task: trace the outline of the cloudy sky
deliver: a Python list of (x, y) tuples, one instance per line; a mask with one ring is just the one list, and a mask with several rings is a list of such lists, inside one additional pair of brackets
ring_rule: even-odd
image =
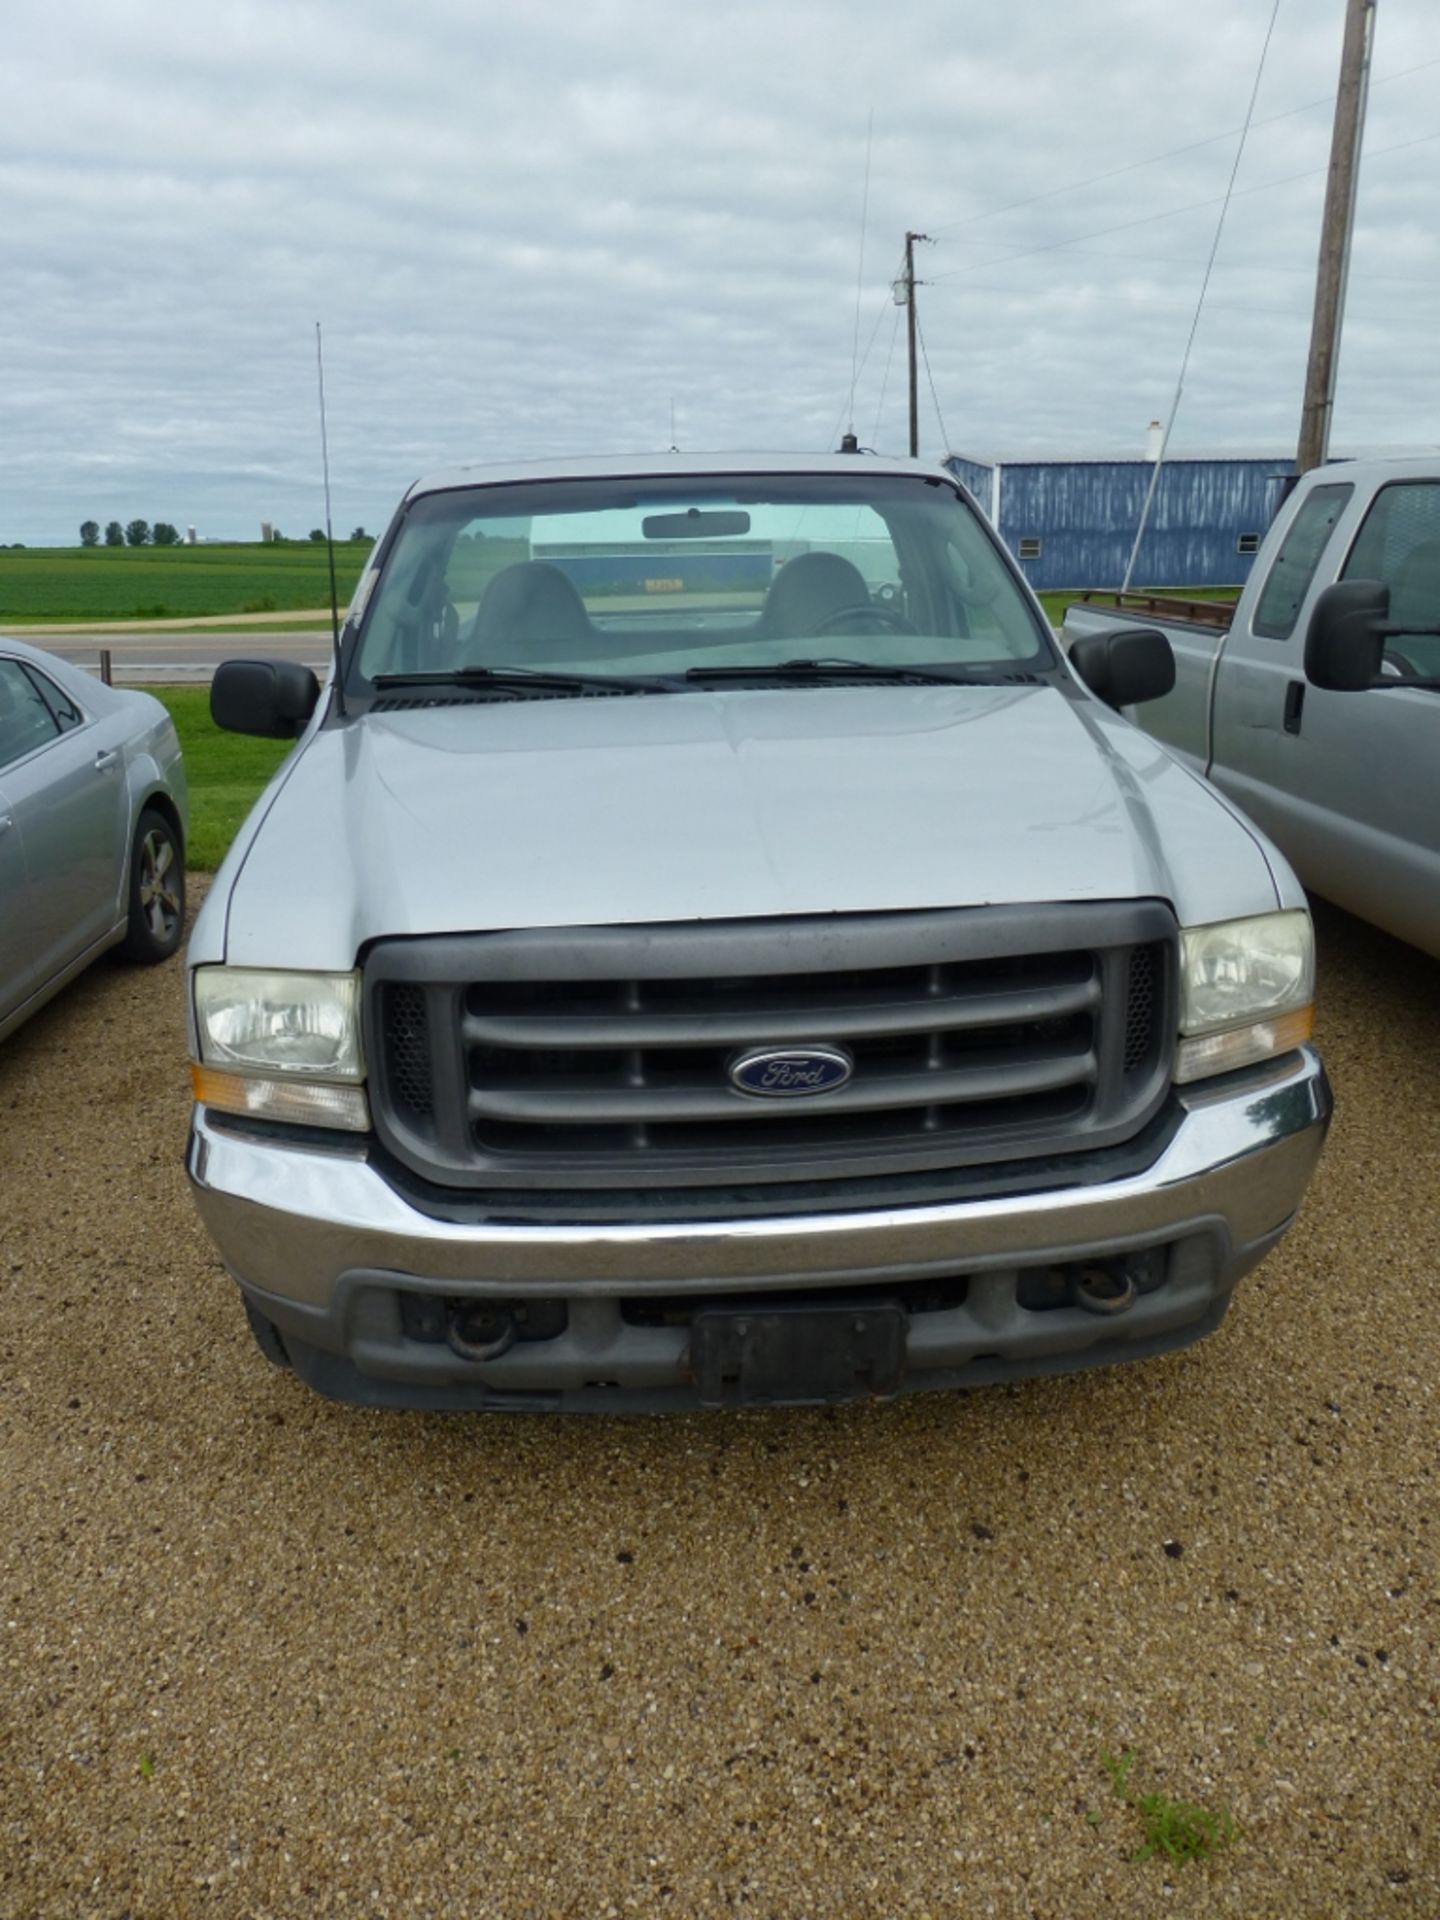
[[(918, 304), (939, 406), (925, 393), (922, 452), (1134, 449), (1169, 402), (1274, 0), (985, 0), (406, 0), (8, 1), (0, 88), (0, 540), (73, 541), (82, 517), (167, 519), (213, 536), (255, 537), (262, 516), (297, 534), (321, 520), (313, 323), (324, 321), (336, 530), (380, 523), (416, 473), (457, 460), (647, 449), (681, 447), (825, 448), (852, 416), (864, 442), (899, 451), (905, 436), (903, 334), (889, 290), (907, 225), (930, 232)], [(1296, 435), (1344, 0), (1283, 0), (1175, 431), (1174, 447), (1287, 448)], [(1335, 441), (1350, 448), (1440, 443), (1440, 13), (1433, 0), (1381, 0)], [(856, 310), (867, 122), (873, 110), (868, 227)]]

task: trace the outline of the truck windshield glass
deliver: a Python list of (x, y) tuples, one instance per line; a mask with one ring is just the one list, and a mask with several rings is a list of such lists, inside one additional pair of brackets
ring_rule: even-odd
[(865, 474), (854, 475), (741, 475), (551, 482), (466, 489), (423, 496), (408, 509), (369, 604), (346, 683), (364, 694), (379, 676), (505, 668), (667, 680), (682, 688), (689, 668), (778, 666), (799, 657), (850, 660), (883, 667), (929, 667), (982, 678), (1056, 665), (1052, 640), (982, 522), (950, 484), (921, 477)]

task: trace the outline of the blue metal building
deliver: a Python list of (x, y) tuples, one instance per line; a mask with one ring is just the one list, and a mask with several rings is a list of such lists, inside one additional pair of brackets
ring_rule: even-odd
[[(1121, 584), (1153, 471), (1152, 458), (1019, 456), (1012, 460), (951, 455), (945, 463), (975, 495), (1035, 589), (1115, 588)], [(1133, 579), (1135, 587), (1191, 588), (1242, 585), (1294, 467), (1293, 455), (1183, 454), (1166, 457)]]

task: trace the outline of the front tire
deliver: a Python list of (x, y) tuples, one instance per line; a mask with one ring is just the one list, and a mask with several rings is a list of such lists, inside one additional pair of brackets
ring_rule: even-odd
[(178, 836), (169, 820), (155, 808), (142, 810), (131, 851), (128, 926), (123, 948), (126, 958), (141, 965), (156, 965), (172, 956), (180, 944), (184, 927), (185, 874)]

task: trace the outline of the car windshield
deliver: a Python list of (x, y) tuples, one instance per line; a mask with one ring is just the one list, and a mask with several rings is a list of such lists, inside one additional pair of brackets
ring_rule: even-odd
[(1049, 670), (1057, 662), (1049, 635), (979, 516), (952, 485), (940, 478), (868, 473), (859, 461), (854, 475), (735, 475), (650, 479), (567, 480), (459, 489), (421, 496), (407, 508), (368, 601), (347, 684), (359, 694), (406, 678), (501, 675), (578, 675), (682, 687), (770, 673), (913, 670), (964, 679)]

